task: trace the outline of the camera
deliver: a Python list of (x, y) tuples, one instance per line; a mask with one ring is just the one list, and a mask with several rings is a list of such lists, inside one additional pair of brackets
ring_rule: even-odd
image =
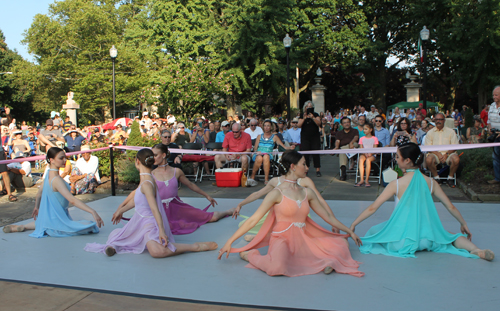
[[(488, 142), (492, 143), (496, 141), (497, 140), (497, 137), (500, 131), (497, 129), (491, 129), (491, 133), (493, 133), (487, 138)], [(498, 138), (499, 142), (500, 140), (500, 138)]]

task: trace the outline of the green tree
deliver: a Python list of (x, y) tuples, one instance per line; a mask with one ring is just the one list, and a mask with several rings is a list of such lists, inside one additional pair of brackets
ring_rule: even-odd
[(20, 65), (15, 67), (16, 75), (20, 80), (18, 84), (24, 84), (33, 90), (33, 96), (36, 103), (35, 109), (44, 111), (59, 110), (64, 103), (68, 92), (73, 90), (75, 101), (80, 104), (79, 116), (82, 120), (104, 120), (106, 113), (110, 116), (109, 112), (112, 104), (111, 62), (108, 49), (115, 44), (119, 50), (116, 84), (117, 88), (117, 107), (121, 110), (137, 105), (140, 91), (144, 84), (142, 73), (145, 67), (134, 54), (125, 49), (121, 44), (125, 27), (141, 7), (142, 1), (127, 1), (123, 2), (116, 0), (101, 1), (65, 0), (51, 4), (47, 15), (36, 14), (32, 25), (25, 34), (24, 43), (28, 45), (29, 52), (35, 56), (37, 65)]

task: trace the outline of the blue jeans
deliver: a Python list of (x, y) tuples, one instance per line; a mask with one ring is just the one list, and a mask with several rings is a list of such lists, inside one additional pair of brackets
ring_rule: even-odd
[(495, 179), (496, 181), (500, 181), (500, 147), (494, 147), (494, 150), (492, 155), (493, 159), (493, 166)]

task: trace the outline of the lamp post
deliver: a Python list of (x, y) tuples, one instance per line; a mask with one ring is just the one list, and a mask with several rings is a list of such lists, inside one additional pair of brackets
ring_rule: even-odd
[[(112, 60), (113, 68), (112, 76), (113, 82), (113, 120), (116, 120), (116, 115), (115, 94), (115, 60), (117, 56), (117, 50), (114, 45), (113, 45), (109, 52), (110, 52), (110, 56)], [(111, 192), (112, 196), (115, 196), (115, 186), (114, 173), (113, 152), (113, 148), (110, 148), (110, 166)]]
[(117, 55), (117, 50), (114, 45), (113, 45), (111, 49), (109, 50), (110, 56), (112, 60), (112, 66), (113, 70), (112, 74), (113, 86), (113, 120), (117, 119), (116, 118), (116, 113), (115, 94), (115, 62)]
[(430, 31), (425, 27), (427, 26), (423, 26), (423, 28), (420, 32), (420, 37), (422, 41), (423, 53), (423, 71), (424, 75), (423, 82), (423, 109), (427, 109), (426, 101), (427, 85), (427, 70), (426, 49), (426, 42), (429, 38)]
[(287, 106), (287, 120), (290, 121), (291, 119), (290, 95), (289, 84), (290, 74), (289, 57), (289, 53), (292, 41), (292, 40), (287, 33), (284, 39), (283, 38), (283, 43), (286, 51), (287, 59), (287, 81), (286, 86)]

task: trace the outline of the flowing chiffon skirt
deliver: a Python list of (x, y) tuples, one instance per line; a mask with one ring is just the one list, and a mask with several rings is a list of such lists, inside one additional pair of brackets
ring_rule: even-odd
[[(246, 267), (262, 270), (271, 276), (282, 275), (291, 277), (319, 273), (327, 267), (331, 267), (338, 273), (343, 273), (361, 277), (365, 273), (358, 271), (359, 262), (353, 260), (349, 251), (347, 239), (348, 235), (338, 234), (327, 231), (308, 217), (309, 207), (307, 197), (300, 203), (283, 196), (283, 200), (271, 208), (262, 227), (255, 238), (247, 246), (231, 250), (231, 254), (251, 250), (248, 254), (249, 263)], [(267, 254), (261, 255), (257, 248), (269, 246)]]
[(457, 249), (453, 244), (454, 240), (465, 234), (452, 234), (445, 230), (440, 220), (427, 183), (419, 170), (416, 170), (412, 179), (408, 187), (396, 206), (389, 220), (374, 226), (369, 229), (365, 236), (361, 238), (363, 244), (360, 248), (361, 253), (368, 254), (381, 254), (389, 256), (402, 257), (416, 257), (414, 252), (425, 250), (435, 252), (453, 254), (471, 258), (480, 258), (463, 249)]

